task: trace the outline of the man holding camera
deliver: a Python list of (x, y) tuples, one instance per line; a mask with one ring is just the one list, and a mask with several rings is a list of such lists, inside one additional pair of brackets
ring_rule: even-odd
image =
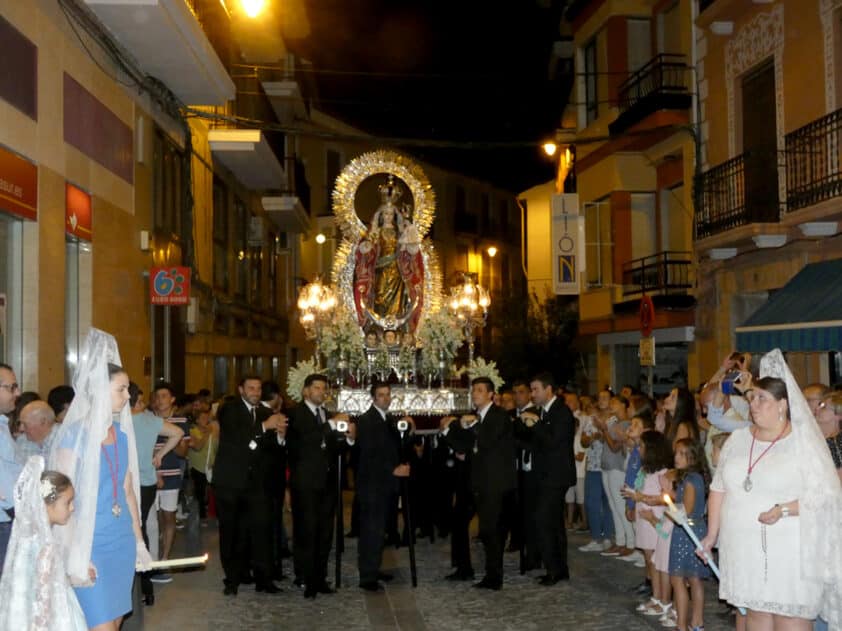
[(356, 493), (360, 506), (359, 516), (358, 566), (361, 589), (373, 592), (382, 590), (381, 580), (388, 581), (392, 577), (380, 571), (384, 538), (390, 507), (396, 505), (400, 478), (407, 478), (410, 474), (410, 468), (404, 457), (404, 440), (408, 439), (413, 424), (411, 418), (405, 417), (394, 423), (389, 420), (387, 412), (391, 402), (391, 389), (388, 383), (376, 383), (371, 386), (372, 405), (357, 421), (356, 443), (359, 450), (359, 457), (356, 481)]
[[(503, 551), (505, 531), (503, 517), (503, 509), (508, 496), (513, 493), (516, 486), (515, 452), (511, 417), (500, 407), (493, 404), (494, 388), (493, 382), (486, 377), (478, 377), (472, 381), (471, 397), (476, 413), (462, 416), (459, 423), (453, 423), (456, 417), (448, 417), (442, 420), (442, 434), (447, 442), (457, 454), (462, 454), (469, 465), (469, 477), (474, 506), (479, 517), (479, 535), (486, 552), (486, 576), (474, 587), (495, 590), (501, 590), (503, 577)], [(454, 526), (454, 537), (457, 529), (465, 524)], [(468, 549), (468, 567), (470, 567), (470, 554)]]
[(304, 384), (304, 400), (291, 411), (286, 438), (293, 514), (294, 564), (300, 575), (295, 578), (305, 586), (304, 598), (315, 598), (317, 594), (330, 594), (335, 592), (326, 581), (328, 559), (331, 547), (337, 502), (338, 477), (340, 473), (337, 466), (338, 456), (354, 441), (356, 433), (354, 424), (349, 426), (346, 413), (329, 416), (322, 406), (327, 394), (328, 378), (318, 373), (306, 376)]

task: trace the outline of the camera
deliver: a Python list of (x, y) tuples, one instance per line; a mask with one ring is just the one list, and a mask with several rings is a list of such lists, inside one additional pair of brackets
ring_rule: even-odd
[(741, 394), (741, 392), (735, 387), (740, 383), (741, 375), (739, 371), (729, 371), (723, 378), (721, 382), (721, 389), (724, 395), (728, 395)]
[(409, 427), (409, 422), (406, 420), (402, 419), (397, 421), (397, 428), (399, 432), (404, 432), (408, 431)]
[(336, 431), (340, 433), (347, 433), (348, 431), (348, 422), (343, 420), (336, 422)]

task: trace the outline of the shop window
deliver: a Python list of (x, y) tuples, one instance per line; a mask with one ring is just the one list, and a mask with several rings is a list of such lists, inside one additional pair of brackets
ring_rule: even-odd
[(183, 203), (183, 193), (184, 159), (183, 154), (180, 150), (164, 133), (156, 130), (154, 143), (153, 172), (153, 216), (155, 229), (169, 236), (182, 237), (181, 222)]

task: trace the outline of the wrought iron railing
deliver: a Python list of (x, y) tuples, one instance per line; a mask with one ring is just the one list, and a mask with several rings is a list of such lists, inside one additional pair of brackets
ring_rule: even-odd
[(677, 293), (684, 293), (692, 287), (690, 275), (692, 266), (692, 253), (685, 251), (665, 251), (623, 263), (623, 295), (628, 296), (647, 293), (658, 293), (662, 294)]
[(785, 144), (787, 183), (787, 211), (791, 212), (842, 195), (842, 108), (814, 121), (786, 135)]
[(740, 155), (710, 169), (695, 179), (695, 231), (697, 240), (751, 223), (773, 223), (779, 221), (782, 208), (778, 193), (778, 172), (782, 162), (781, 153), (772, 151), (751, 151)]
[(645, 99), (657, 96), (680, 95), (688, 95), (690, 82), (689, 71), (685, 56), (680, 54), (659, 54), (630, 76), (618, 87), (618, 106), (621, 111), (629, 109)]

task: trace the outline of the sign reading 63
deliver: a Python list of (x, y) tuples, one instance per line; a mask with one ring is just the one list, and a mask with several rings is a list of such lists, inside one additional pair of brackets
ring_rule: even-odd
[(190, 300), (190, 267), (157, 267), (150, 270), (150, 300), (152, 305), (188, 305)]

